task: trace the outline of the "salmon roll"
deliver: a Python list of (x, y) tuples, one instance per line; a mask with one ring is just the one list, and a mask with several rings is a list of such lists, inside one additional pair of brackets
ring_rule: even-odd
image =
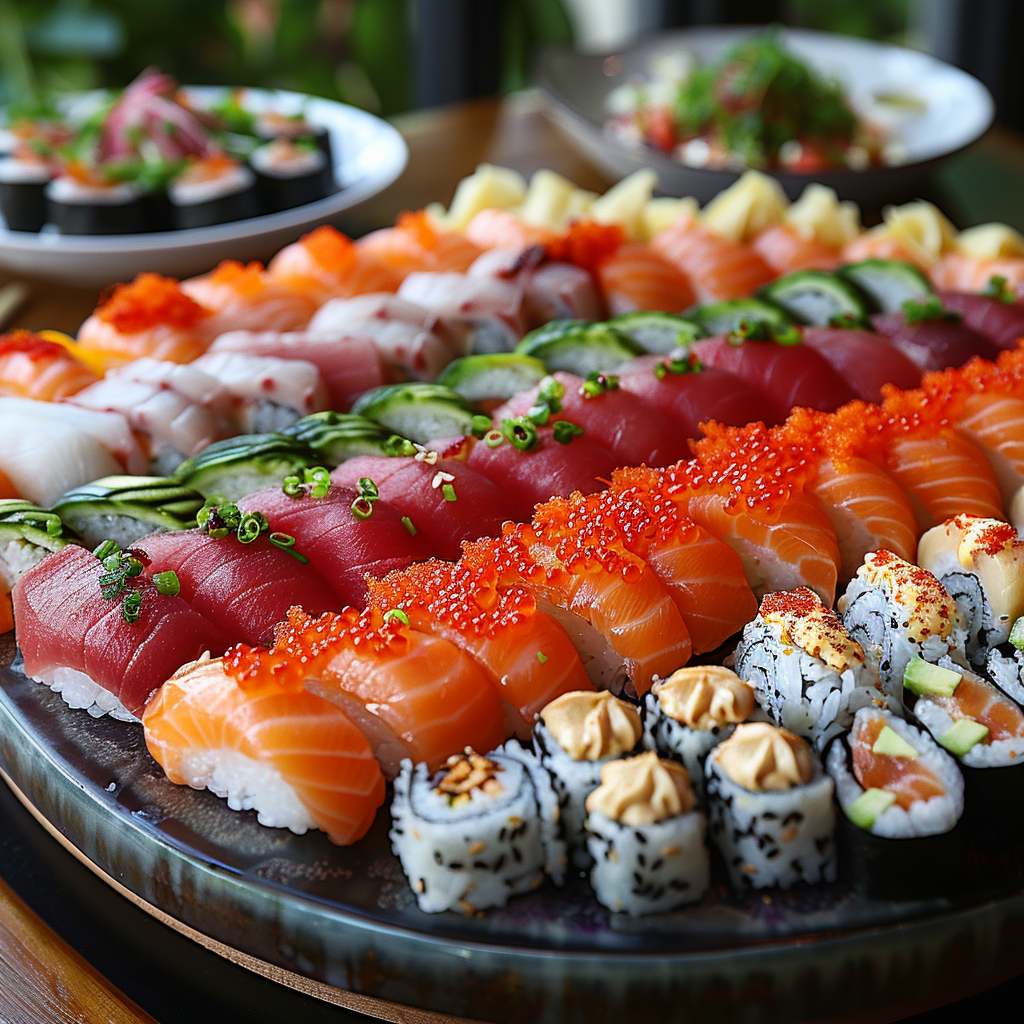
[(75, 394), (97, 381), (99, 377), (90, 367), (75, 357), (67, 347), (29, 331), (19, 330), (0, 336), (0, 394), (46, 401), (57, 401)]
[(142, 273), (130, 284), (117, 285), (79, 329), (77, 342), (85, 356), (102, 368), (118, 366), (143, 356), (179, 363), (191, 362), (206, 350), (211, 336), (207, 324), (214, 311), (185, 294), (177, 281), (151, 273)]
[(174, 784), (209, 789), (236, 811), (254, 810), (261, 825), (288, 829), (300, 835), (310, 829), (322, 829), (336, 845), (348, 845), (365, 836), (385, 795), (385, 780), (362, 732), (333, 704), (306, 691), (277, 686), (272, 679), (240, 685), (219, 658), (185, 664), (161, 688), (142, 714), (147, 748)]

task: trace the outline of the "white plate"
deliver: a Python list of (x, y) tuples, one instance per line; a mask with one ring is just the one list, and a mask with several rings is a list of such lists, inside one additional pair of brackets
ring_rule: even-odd
[[(285, 211), (214, 226), (177, 231), (108, 236), (63, 236), (58, 234), (8, 231), (0, 218), (0, 265), (14, 272), (72, 285), (99, 286), (130, 279), (142, 271), (153, 271), (180, 278), (209, 269), (222, 259), (264, 259), (319, 224), (332, 221), (378, 193), (397, 178), (407, 163), (408, 153), (404, 140), (390, 124), (362, 110), (335, 102), (292, 92), (251, 89), (246, 91), (246, 106), (254, 110), (270, 108), (287, 113), (303, 112), (311, 123), (329, 129), (339, 191), (329, 197)], [(215, 87), (189, 87), (189, 92), (202, 103), (214, 102), (228, 90)]]
[[(925, 53), (860, 39), (797, 29), (783, 29), (783, 42), (819, 72), (840, 82), (855, 102), (882, 93), (907, 94), (926, 102), (925, 112), (900, 120), (893, 132), (906, 151), (907, 161), (898, 166), (810, 175), (775, 173), (792, 198), (812, 179), (834, 187), (842, 196), (869, 205), (910, 197), (928, 167), (977, 140), (991, 124), (995, 112), (992, 97), (981, 82), (959, 69)], [(689, 51), (702, 65), (710, 62), (752, 29), (712, 27), (657, 34), (618, 54), (582, 54), (556, 46), (542, 53), (539, 71), (555, 123), (590, 162), (617, 179), (645, 165), (657, 170), (662, 193), (696, 196), (703, 204), (738, 177), (735, 172), (689, 167), (654, 149), (634, 149), (604, 133), (605, 100), (612, 88), (647, 73), (652, 56), (681, 49)]]

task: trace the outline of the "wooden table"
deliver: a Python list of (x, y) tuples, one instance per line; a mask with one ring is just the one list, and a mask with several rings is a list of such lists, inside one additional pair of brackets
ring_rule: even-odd
[[(0, 786), (0, 1024), (53, 1024), (76, 1021), (139, 1024), (155, 1020), (132, 999), (146, 1006), (163, 1024), (174, 1021), (217, 1020), (219, 1024), (267, 1020), (354, 1021), (366, 1019), (288, 991), (225, 962), (173, 932), (115, 894), (64, 851), (40, 828), (4, 787)], [(401, 210), (421, 208), (431, 201), (449, 202), (457, 182), (483, 161), (511, 166), (527, 174), (543, 166), (554, 169), (586, 188), (603, 191), (610, 183), (579, 160), (545, 118), (537, 96), (529, 92), (504, 101), (486, 99), (443, 110), (414, 113), (395, 120), (411, 148), (409, 166), (393, 186), (354, 213), (346, 227), (353, 236), (392, 223)], [(937, 194), (961, 226), (1002, 218), (1024, 230), (1024, 139), (996, 129), (977, 146), (944, 165), (933, 184)], [(96, 291), (29, 281), (30, 296), (12, 326), (73, 332), (96, 304)], [(913, 1018), (920, 1024), (938, 1024), (971, 1016), (994, 1019), (1006, 998), (1024, 1001), (1024, 983), (1019, 979), (960, 1004)]]

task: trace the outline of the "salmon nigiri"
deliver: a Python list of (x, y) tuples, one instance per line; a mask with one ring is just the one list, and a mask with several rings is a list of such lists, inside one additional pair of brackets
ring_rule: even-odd
[(497, 248), (512, 248), (523, 249), (536, 245), (545, 245), (557, 237), (551, 230), (530, 224), (513, 211), (501, 209), (484, 209), (475, 214), (465, 229), (464, 234), (466, 238), (482, 250)]
[(349, 845), (366, 834), (385, 795), (385, 780), (364, 736), (345, 714), (329, 701), (298, 689), (288, 690), (267, 679), (243, 688), (226, 670), (222, 659), (197, 661), (183, 667), (162, 686), (142, 715), (147, 747), (173, 783), (210, 790), (226, 798), (233, 810), (255, 809), (260, 823), (303, 833), (310, 828), (320, 828), (338, 845)]
[(270, 262), (267, 269), (270, 276), (292, 290), (306, 293), (318, 307), (332, 298), (349, 298), (358, 294), (396, 291), (401, 281), (401, 274), (355, 243), (330, 225), (323, 225), (277, 253)]
[(780, 223), (762, 231), (753, 239), (751, 246), (777, 274), (786, 274), (809, 269), (832, 271), (841, 262), (839, 249), (827, 244), (812, 233), (805, 233), (792, 224)]
[(520, 586), (498, 588), (495, 580), (484, 572), (459, 564), (431, 560), (388, 575), (383, 580), (369, 580), (369, 604), (384, 614), (398, 609), (407, 617), (412, 628), (442, 636), (472, 656), (488, 676), (503, 700), (507, 730), (522, 738), (529, 736), (539, 712), (547, 703), (566, 692), (593, 689), (569, 635), (554, 617), (539, 608), (533, 596)]
[(937, 288), (959, 292), (982, 292), (994, 276), (1003, 278), (1007, 288), (1019, 298), (1024, 297), (1024, 257), (981, 257), (953, 250), (943, 255), (939, 263), (930, 269), (931, 279)]
[(651, 243), (653, 249), (665, 257), (686, 275), (701, 302), (707, 302), (746, 297), (778, 275), (751, 246), (723, 237), (699, 221), (694, 214), (685, 213), (670, 226), (655, 236)]
[(205, 351), (211, 336), (206, 325), (213, 311), (187, 295), (175, 280), (151, 273), (142, 273), (130, 284), (119, 284), (79, 329), (77, 341), (84, 354), (96, 365), (106, 368), (120, 365), (143, 356), (179, 363), (190, 362)]
[(402, 212), (394, 227), (380, 229), (365, 236), (356, 243), (362, 254), (369, 255), (391, 268), (403, 278), (414, 271), (453, 272), (465, 273), (482, 251), (482, 247), (463, 234), (446, 230), (437, 225), (426, 211)]
[(25, 330), (19, 330), (0, 336), (0, 395), (11, 395), (45, 401), (56, 401), (77, 393), (99, 379), (96, 373), (78, 359), (63, 345)]
[(598, 266), (596, 272), (610, 315), (617, 315), (640, 310), (658, 310), (678, 313), (690, 307), (696, 298), (688, 277), (663, 255), (644, 243), (626, 242), (617, 251)]

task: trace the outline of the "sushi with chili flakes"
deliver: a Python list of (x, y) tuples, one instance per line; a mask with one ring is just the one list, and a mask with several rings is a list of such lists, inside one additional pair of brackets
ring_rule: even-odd
[(956, 828), (964, 810), (964, 780), (953, 758), (936, 743), (926, 731), (879, 707), (865, 707), (856, 713), (850, 732), (833, 740), (825, 755), (825, 767), (835, 783), (837, 800), (843, 813), (838, 818), (840, 870), (856, 891), (877, 898), (916, 898), (949, 893), (950, 880), (962, 865), (961, 830)]
[(168, 184), (167, 195), (171, 207), (172, 225), (178, 229), (201, 228), (253, 217), (261, 213), (255, 173), (227, 154), (213, 152), (205, 156), (191, 158), (188, 166)]
[(29, 331), (18, 330), (0, 336), (0, 395), (10, 395), (44, 401), (57, 401), (77, 393), (99, 379), (96, 373), (72, 353), (68, 347)]
[(257, 190), (264, 211), (273, 212), (290, 209), (325, 198), (336, 190), (330, 159), (326, 153), (311, 140), (277, 138), (256, 148), (249, 156), (249, 165), (255, 173)]
[(204, 652), (223, 653), (232, 639), (174, 594), (170, 580), (160, 590), (141, 559), (126, 551), (112, 550), (110, 565), (85, 548), (71, 544), (45, 558), (19, 581), (13, 591), (16, 638), (24, 660), (24, 673), (57, 691), (70, 706), (126, 720), (138, 718), (153, 694), (184, 662), (200, 657)]
[(254, 810), (260, 824), (301, 833), (319, 828), (337, 845), (349, 845), (366, 834), (385, 796), (385, 781), (366, 738), (347, 716), (333, 704), (310, 693), (277, 685), (273, 679), (240, 685), (219, 659), (203, 659), (184, 665), (167, 680), (147, 706), (142, 718), (147, 748), (173, 783), (208, 790), (227, 801), (232, 810)]
[(87, 318), (78, 331), (77, 342), (84, 356), (96, 366), (107, 368), (119, 365), (144, 356), (179, 363), (191, 362), (206, 350), (211, 336), (206, 325), (213, 312), (186, 294), (176, 280), (151, 273), (142, 273), (129, 284), (118, 285), (102, 299), (95, 312)]

